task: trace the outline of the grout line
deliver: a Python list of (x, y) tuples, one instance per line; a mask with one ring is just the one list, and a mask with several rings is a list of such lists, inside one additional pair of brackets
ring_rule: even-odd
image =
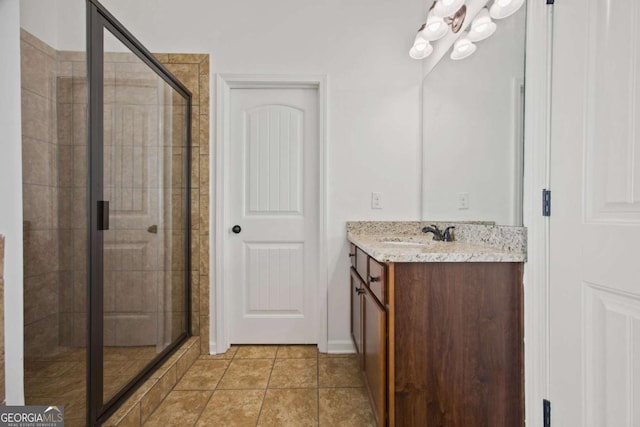
[(276, 355), (273, 360), (272, 366), (267, 383), (266, 387), (265, 388), (260, 408), (256, 422), (256, 427), (258, 424), (261, 416), (262, 410), (264, 406), (264, 402), (266, 398), (266, 394), (269, 387), (269, 385), (275, 364), (275, 358), (277, 355), (277, 351), (279, 350), (276, 350)]

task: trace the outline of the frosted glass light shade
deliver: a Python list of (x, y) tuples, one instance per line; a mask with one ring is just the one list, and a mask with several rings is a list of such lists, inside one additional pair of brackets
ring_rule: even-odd
[(423, 36), (422, 31), (419, 31), (415, 38), (413, 46), (417, 51), (423, 51), (429, 44), (429, 40), (428, 40)]
[(495, 0), (490, 10), (490, 16), (495, 19), (502, 19), (510, 16), (520, 9), (520, 7), (524, 4), (524, 0)]
[(455, 42), (450, 58), (453, 60), (460, 60), (468, 57), (476, 51), (477, 47), (468, 37), (468, 33), (463, 33), (459, 39)]
[(429, 41), (433, 41), (438, 40), (445, 36), (449, 30), (449, 26), (447, 25), (442, 17), (436, 16), (432, 11), (428, 17), (424, 28), (421, 32), (423, 38)]
[(438, 0), (433, 10), (433, 15), (441, 17), (448, 17), (456, 13), (464, 3), (464, 0)]
[(421, 50), (417, 50), (415, 46), (411, 48), (409, 54), (411, 58), (419, 60), (428, 57), (433, 51), (433, 46), (429, 43), (427, 41), (427, 44), (425, 48)]
[(495, 23), (491, 19), (489, 12), (487, 8), (483, 8), (472, 22), (468, 37), (472, 42), (477, 42), (485, 39), (489, 37), (495, 33), (497, 27)]

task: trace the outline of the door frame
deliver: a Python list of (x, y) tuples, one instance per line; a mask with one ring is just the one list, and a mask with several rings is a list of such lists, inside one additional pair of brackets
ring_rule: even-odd
[(319, 172), (318, 189), (319, 223), (317, 240), (318, 244), (318, 261), (317, 294), (319, 303), (318, 312), (318, 347), (321, 352), (327, 352), (328, 330), (328, 294), (327, 237), (327, 157), (328, 122), (327, 108), (328, 102), (328, 75), (264, 75), (242, 74), (216, 74), (216, 141), (215, 156), (210, 165), (215, 165), (215, 193), (210, 199), (215, 205), (215, 215), (211, 220), (215, 230), (215, 237), (212, 241), (211, 251), (215, 255), (211, 258), (212, 268), (215, 273), (212, 277), (214, 281), (210, 285), (210, 313), (209, 350), (212, 355), (225, 352), (229, 347), (228, 323), (227, 318), (229, 311), (225, 308), (230, 306), (229, 296), (225, 289), (225, 245), (228, 241), (224, 226), (229, 213), (225, 202), (228, 194), (229, 177), (228, 157), (230, 142), (230, 110), (231, 90), (236, 89), (263, 88), (286, 89), (315, 89), (318, 94), (318, 142), (319, 146), (318, 167)]
[(523, 223), (528, 232), (527, 259), (524, 269), (525, 386), (524, 384), (526, 425), (533, 426), (543, 425), (543, 399), (550, 399), (550, 359), (549, 330), (550, 326), (549, 309), (550, 303), (549, 250), (550, 240), (549, 217), (542, 216), (542, 189), (550, 189), (550, 169), (551, 119), (552, 110), (551, 101), (552, 78), (553, 6), (542, 0), (527, 0), (525, 96), (524, 188), (523, 193)]

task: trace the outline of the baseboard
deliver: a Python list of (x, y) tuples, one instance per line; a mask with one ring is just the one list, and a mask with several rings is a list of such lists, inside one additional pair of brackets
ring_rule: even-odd
[(329, 340), (327, 344), (327, 353), (332, 354), (351, 354), (356, 352), (354, 344), (351, 340)]

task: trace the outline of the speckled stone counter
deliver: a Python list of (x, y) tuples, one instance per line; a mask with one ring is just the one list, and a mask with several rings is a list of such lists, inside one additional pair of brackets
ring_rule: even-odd
[[(379, 262), (387, 263), (392, 262), (526, 262), (527, 228), (499, 226), (483, 223), (453, 222), (449, 223), (437, 222), (414, 222), (347, 222), (347, 239)], [(441, 229), (451, 225), (455, 226), (454, 242), (441, 242), (432, 240), (432, 234), (421, 233), (422, 228), (435, 223)]]

